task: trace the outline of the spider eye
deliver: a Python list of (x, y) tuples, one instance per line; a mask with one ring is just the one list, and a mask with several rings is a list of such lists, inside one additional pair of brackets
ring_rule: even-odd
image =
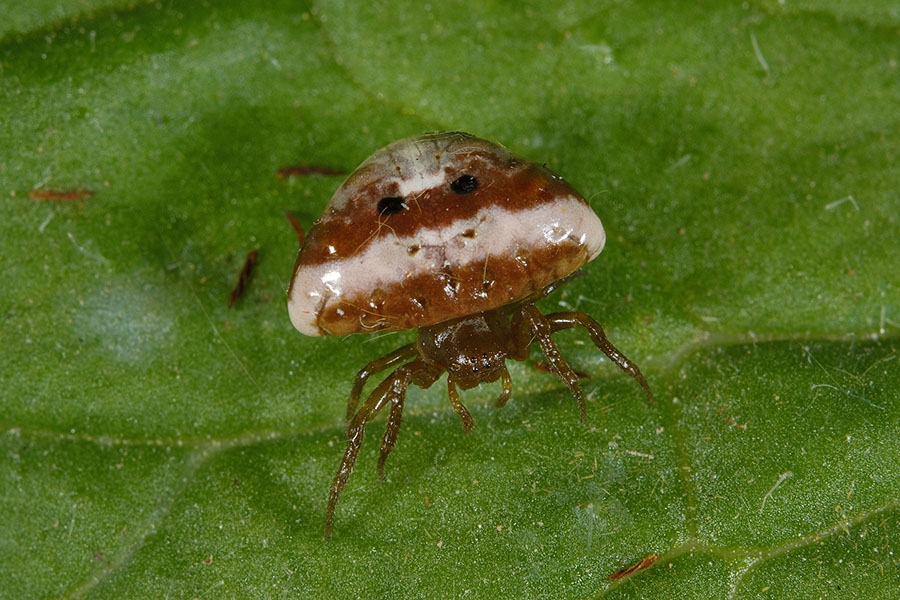
[(477, 179), (473, 176), (465, 174), (453, 181), (450, 185), (452, 191), (457, 194), (467, 194), (477, 189), (479, 184)]
[(378, 213), (383, 216), (389, 216), (405, 210), (406, 205), (402, 197), (386, 197), (379, 200), (377, 207)]

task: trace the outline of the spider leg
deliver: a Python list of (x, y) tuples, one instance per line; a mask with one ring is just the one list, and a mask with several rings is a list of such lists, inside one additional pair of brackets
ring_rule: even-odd
[(448, 375), (448, 396), (453, 409), (455, 410), (462, 420), (464, 433), (469, 433), (474, 426), (474, 419), (461, 401), (454, 380)]
[(636, 380), (642, 387), (650, 402), (654, 402), (652, 391), (637, 365), (620, 352), (607, 338), (605, 333), (599, 323), (584, 312), (557, 312), (545, 316), (553, 332), (576, 327), (584, 327), (588, 332), (594, 344), (627, 374)]
[(392, 379), (389, 378), (382, 382), (370, 395), (348, 425), (347, 430), (348, 444), (338, 470), (331, 484), (326, 512), (325, 537), (330, 539), (333, 515), (338, 498), (346, 484), (357, 458), (367, 421), (379, 411), (386, 401)]
[(417, 351), (414, 343), (412, 343), (401, 347), (384, 356), (372, 361), (357, 373), (347, 404), (347, 422), (351, 420), (359, 402), (362, 391), (368, 378), (373, 375), (379, 372), (394, 366), (417, 355)]
[(390, 393), (391, 407), (384, 435), (381, 443), (377, 465), (377, 472), (380, 480), (384, 480), (384, 465), (395, 445), (401, 424), (406, 389), (411, 382), (421, 388), (427, 389), (443, 374), (439, 368), (429, 365), (423, 361), (417, 360), (401, 367), (398, 371), (403, 371), (409, 375), (403, 379), (395, 379)]
[(586, 421), (586, 407), (583, 394), (578, 383), (578, 376), (571, 368), (562, 356), (556, 344), (551, 337), (553, 330), (550, 322), (534, 304), (525, 304), (514, 316), (511, 322), (513, 339), (516, 347), (515, 355), (524, 355), (527, 359), (527, 347), (536, 338), (552, 370), (567, 386), (578, 402), (581, 420)]
[(507, 403), (511, 396), (512, 392), (512, 381), (509, 373), (507, 369), (504, 365), (501, 375), (502, 381), (502, 391), (495, 404), (497, 408), (502, 408)]
[[(378, 458), (381, 466), (392, 448), (399, 430), (402, 408), (406, 390), (411, 382), (420, 383), (432, 382), (439, 377), (440, 372), (434, 373), (436, 367), (430, 367), (421, 361), (417, 360), (398, 368), (380, 383), (371, 393), (347, 425), (347, 436), (348, 444), (341, 463), (329, 490), (329, 497), (326, 512), (326, 538), (330, 538), (334, 512), (338, 498), (346, 484), (352, 471), (360, 449), (366, 424), (388, 403), (392, 405), (391, 414), (381, 449), (383, 457)], [(423, 371), (427, 372), (427, 377), (423, 375)]]

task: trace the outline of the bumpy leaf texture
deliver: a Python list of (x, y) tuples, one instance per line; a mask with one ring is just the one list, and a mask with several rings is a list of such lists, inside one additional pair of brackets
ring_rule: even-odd
[[(228, 597), (900, 598), (900, 467), (900, 249), (900, 11), (895, 2), (461, 2), (403, 3), (43, 0), (4, 4), (0, 36), (0, 239), (0, 498), (0, 596), (12, 598)], [(466, 436), (441, 387), (411, 391), (398, 446), (380, 483), (373, 472), (381, 423), (376, 421), (337, 512), (333, 540), (322, 540), (326, 492), (343, 448), (344, 401), (354, 373), (368, 361), (411, 339), (411, 335), (305, 339), (288, 322), (284, 294), (297, 246), (285, 210), (308, 227), (341, 180), (329, 172), (278, 178), (277, 169), (297, 165), (349, 171), (373, 150), (403, 136), (445, 128), (471, 131), (558, 171), (589, 198), (610, 233), (608, 247), (582, 277), (542, 302), (543, 310), (585, 309), (604, 324), (612, 340), (641, 365), (658, 397), (654, 406), (577, 331), (559, 334), (562, 351), (587, 378), (588, 423), (560, 382), (531, 362), (513, 364), (514, 399), (501, 411), (491, 405), (499, 387), (488, 384), (464, 394), (477, 426)], [(254, 248), (260, 259), (241, 299), (229, 311), (228, 298), (244, 258)], [(607, 577), (655, 552), (654, 565), (613, 582)]]

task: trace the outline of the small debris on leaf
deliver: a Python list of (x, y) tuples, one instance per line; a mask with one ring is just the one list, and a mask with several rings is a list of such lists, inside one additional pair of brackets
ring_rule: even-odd
[(28, 194), (33, 200), (44, 201), (74, 201), (87, 199), (93, 196), (95, 192), (88, 190), (75, 190), (69, 191), (47, 190), (30, 190)]
[(659, 557), (659, 553), (651, 553), (630, 567), (616, 571), (607, 578), (608, 581), (613, 581), (627, 577), (638, 571), (646, 569), (655, 563)]
[(285, 216), (292, 226), (296, 233), (298, 238), (298, 243), (301, 247), (305, 239), (305, 234), (303, 229), (299, 222), (293, 214), (289, 212), (285, 211)]
[(345, 171), (326, 167), (306, 165), (297, 165), (284, 167), (277, 170), (276, 175), (279, 178), (285, 178), (293, 176), (307, 176), (311, 175), (334, 176), (344, 175)]
[(258, 257), (258, 251), (254, 249), (249, 252), (239, 275), (238, 283), (237, 284), (231, 293), (229, 301), (229, 308), (231, 308), (243, 293)]

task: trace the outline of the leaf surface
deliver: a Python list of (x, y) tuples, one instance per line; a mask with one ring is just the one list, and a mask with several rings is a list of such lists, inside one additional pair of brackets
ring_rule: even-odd
[[(899, 12), (890, 2), (626, 3), (450, 3), (142, 2), (63, 0), (13, 4), (0, 31), (0, 192), (3, 288), (0, 294), (0, 596), (15, 598), (204, 597), (401, 597), (820, 598), (897, 597), (900, 579), (894, 547), (900, 531), (900, 359), (900, 216)], [(309, 227), (341, 180), (340, 176), (275, 177), (282, 166), (305, 165), (349, 172), (371, 152), (400, 137), (445, 128), (467, 130), (553, 168), (589, 197), (610, 235), (607, 248), (582, 276), (542, 302), (542, 310), (585, 310), (602, 322), (613, 342), (640, 364), (658, 398), (654, 406), (591, 346), (583, 332), (560, 332), (558, 341), (569, 362), (586, 373), (587, 424), (561, 382), (529, 362), (513, 364), (514, 398), (502, 411), (492, 406), (500, 387), (487, 384), (463, 394), (477, 427), (465, 436), (441, 386), (410, 392), (399, 442), (379, 483), (373, 469), (383, 417), (374, 422), (336, 516), (333, 540), (322, 540), (326, 493), (343, 448), (344, 400), (359, 367), (411, 339), (411, 334), (325, 339), (303, 338), (288, 323), (284, 297), (297, 246), (285, 210)], [(229, 311), (227, 299), (248, 251), (260, 256), (243, 298)], [(661, 556), (652, 567), (611, 583), (606, 578), (655, 552)], [(33, 190), (91, 193), (79, 200), (31, 199)]]

